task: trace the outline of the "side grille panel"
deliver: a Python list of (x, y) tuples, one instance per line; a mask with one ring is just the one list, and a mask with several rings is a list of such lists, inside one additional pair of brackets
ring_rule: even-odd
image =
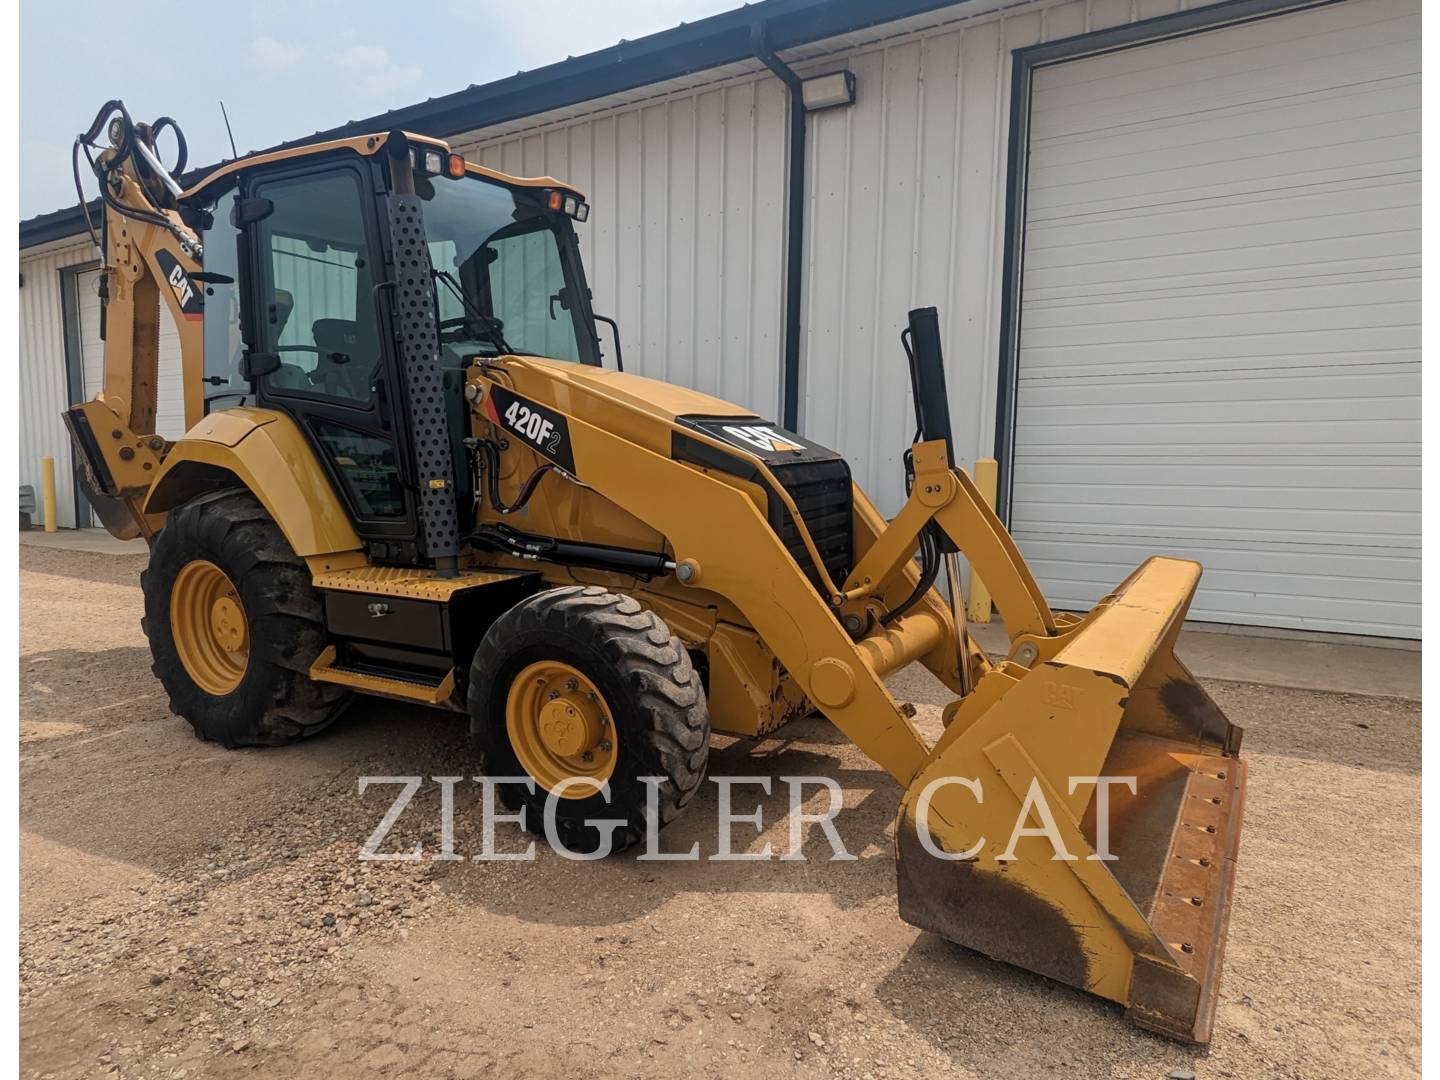
[[(852, 492), (850, 471), (847, 462), (838, 459), (772, 465), (772, 471), (795, 503), (811, 534), (833, 581), (842, 586), (853, 565)], [(769, 521), (792, 556), (819, 591), (826, 592), (800, 534), (782, 501), (772, 497), (769, 501)]]

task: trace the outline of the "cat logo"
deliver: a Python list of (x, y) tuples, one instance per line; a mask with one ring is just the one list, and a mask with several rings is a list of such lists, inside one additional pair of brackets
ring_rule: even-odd
[(199, 320), (203, 318), (203, 298), (195, 289), (189, 276), (184, 268), (171, 253), (162, 249), (156, 253), (157, 262), (180, 307), (182, 316), (188, 320)]
[(168, 277), (169, 283), (174, 291), (182, 307), (193, 300), (193, 291), (188, 278), (181, 266), (177, 263), (171, 270)]
[(785, 438), (772, 428), (764, 425), (753, 425), (739, 426), (723, 426), (722, 431), (733, 439), (767, 453), (774, 453), (790, 451), (802, 451), (804, 447)]

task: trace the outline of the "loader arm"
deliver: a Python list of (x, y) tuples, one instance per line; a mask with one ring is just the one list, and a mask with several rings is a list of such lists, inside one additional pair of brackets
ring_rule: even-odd
[[(1173, 655), (1174, 642), (1199, 577), (1197, 563), (1153, 558), (1085, 617), (1053, 614), (1014, 542), (964, 471), (951, 465), (947, 438), (918, 442), (911, 449), (913, 480), (906, 504), (887, 526), (858, 492), (853, 515), (859, 558), (840, 586), (813, 572), (822, 568), (802, 515), (792, 515), (805, 544), (793, 556), (751, 494), (722, 468), (714, 470), (661, 453), (637, 409), (632, 423), (586, 405), (584, 396), (548, 395), (554, 407), (563, 402), (577, 480), (668, 539), (681, 583), (733, 603), (822, 714), (905, 789), (896, 832), (901, 913), (911, 922), (986, 953), (1123, 1003), (1136, 1023), (1189, 1041), (1208, 1041), (1232, 889), (1246, 770), (1237, 756), (1240, 735)], [(897, 618), (852, 637), (847, 618), (915, 579), (912, 556), (925, 529), (938, 529), (989, 587), (1011, 639), (1007, 658), (994, 665), (968, 640), (933, 593)], [(884, 677), (918, 659), (963, 695), (945, 710), (946, 731), (931, 748), (885, 686)], [(1096, 777), (1124, 777), (1103, 827), (1098, 820)], [(481, 367), (481, 397), (516, 386), (503, 368)]]
[(808, 695), (843, 733), (902, 785), (909, 784), (929, 754), (925, 742), (884, 686), (883, 675), (869, 665), (749, 496), (731, 483), (647, 448), (614, 431), (588, 423), (582, 416), (567, 416), (576, 460), (584, 463), (581, 479), (598, 493), (667, 537), (678, 561), (694, 564), (690, 585), (724, 596), (742, 613)]

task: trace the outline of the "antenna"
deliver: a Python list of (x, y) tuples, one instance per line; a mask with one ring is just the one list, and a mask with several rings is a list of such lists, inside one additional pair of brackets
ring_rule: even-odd
[(238, 152), (235, 145), (233, 134), (223, 100), (220, 100), (219, 103), (232, 150), (232, 159), (238, 159)]

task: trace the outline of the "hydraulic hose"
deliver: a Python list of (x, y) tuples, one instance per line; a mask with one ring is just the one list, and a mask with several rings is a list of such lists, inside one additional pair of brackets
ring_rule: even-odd
[(941, 563), (940, 548), (933, 523), (929, 523), (922, 532), (920, 541), (921, 569), (920, 578), (911, 594), (901, 603), (881, 617), (879, 621), (881, 625), (888, 625), (901, 617), (917, 603), (933, 586), (938, 575)]
[(476, 440), (475, 447), (484, 457), (484, 466), (477, 471), (483, 472), (486, 490), (491, 507), (498, 513), (508, 515), (516, 512), (525, 506), (533, 495), (544, 475), (556, 467), (548, 462), (540, 466), (530, 475), (522, 486), (513, 503), (506, 505), (499, 492), (500, 466), (500, 449), (494, 441), (488, 439)]
[[(187, 234), (161, 213), (127, 206), (119, 202), (110, 190), (109, 175), (134, 158), (138, 141), (141, 137), (122, 101), (113, 98), (102, 106), (88, 130), (76, 137), (72, 152), (72, 170), (77, 196), (86, 220), (87, 229), (96, 245), (103, 248), (100, 238), (91, 220), (81, 178), (79, 161), (82, 151), (98, 181), (99, 195), (104, 205), (126, 218), (166, 229), (187, 249), (201, 250), (195, 238)], [(121, 121), (120, 138), (112, 140), (114, 153), (108, 162), (98, 161), (92, 152), (101, 133), (107, 130), (116, 113)], [(151, 132), (168, 127), (175, 133), (178, 150), (177, 171), (182, 170), (188, 155), (188, 149), (182, 132), (173, 119), (162, 116), (154, 126)], [(143, 164), (136, 162), (137, 172)]]

